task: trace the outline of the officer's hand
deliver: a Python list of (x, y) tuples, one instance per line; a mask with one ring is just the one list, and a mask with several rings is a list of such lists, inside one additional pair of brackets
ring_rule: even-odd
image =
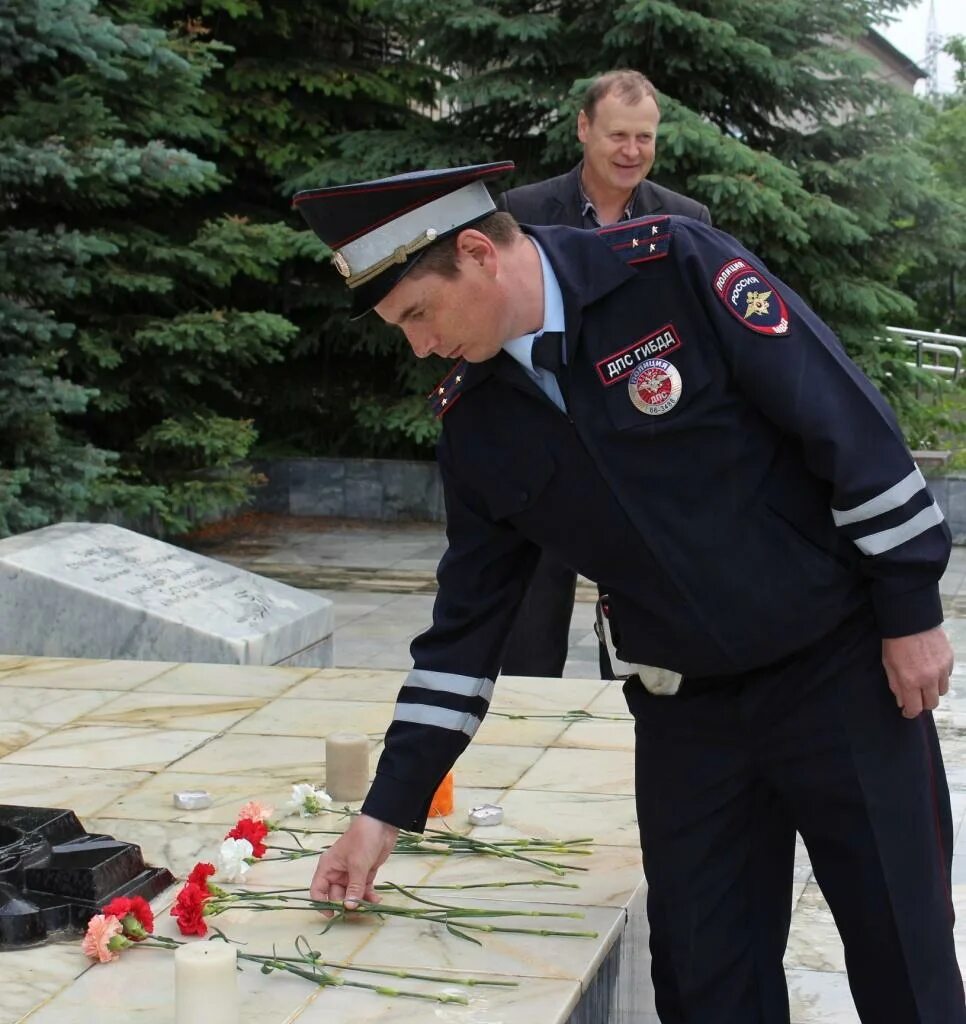
[[(320, 856), (310, 889), (312, 899), (336, 902), (342, 901), (346, 909), (355, 909), (359, 901), (380, 902), (380, 896), (373, 890), (376, 871), (386, 860), (394, 847), (399, 829), (366, 815), (355, 817), (346, 832)], [(324, 916), (333, 917), (333, 911), (323, 911)]]
[(921, 633), (903, 637), (884, 639), (882, 643), (882, 656), (890, 687), (905, 718), (914, 718), (922, 711), (936, 709), (940, 696), (947, 693), (954, 660), (952, 648), (942, 628), (937, 627)]

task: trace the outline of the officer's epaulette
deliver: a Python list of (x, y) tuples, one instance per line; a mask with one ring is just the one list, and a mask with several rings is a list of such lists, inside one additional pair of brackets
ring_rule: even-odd
[(601, 228), (596, 233), (609, 244), (613, 251), (629, 264), (637, 264), (662, 258), (667, 255), (671, 239), (669, 220), (668, 216), (640, 218)]
[(427, 396), (434, 414), (437, 418), (441, 418), (460, 399), (468, 363), (464, 360), (460, 360)]

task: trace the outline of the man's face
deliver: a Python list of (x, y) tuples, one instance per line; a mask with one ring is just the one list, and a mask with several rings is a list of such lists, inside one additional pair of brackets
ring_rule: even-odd
[(589, 180), (617, 191), (629, 192), (636, 188), (651, 170), (655, 157), (655, 145), (660, 117), (657, 105), (652, 96), (646, 96), (639, 102), (632, 104), (623, 102), (613, 94), (607, 94), (597, 104), (591, 121), (582, 110), (578, 116), (578, 137), (584, 146), (585, 172), (589, 171)]
[(459, 274), (454, 278), (446, 278), (437, 273), (415, 274), (404, 277), (374, 309), (388, 323), (401, 328), (415, 355), (420, 358), (435, 354), (450, 359), (463, 358), (472, 363), (481, 362), (497, 354), (504, 342), (502, 311), (503, 300), (491, 276), (471, 257), (464, 255), (459, 258)]

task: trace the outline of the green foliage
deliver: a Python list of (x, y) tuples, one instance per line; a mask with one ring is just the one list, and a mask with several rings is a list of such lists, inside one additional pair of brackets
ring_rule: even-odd
[(166, 30), (146, 24), (147, 9), (136, 0), (100, 7), (92, 0), (12, 0), (0, 14), (0, 184), (5, 197), (0, 213), (0, 352), (0, 533), (26, 529), (64, 516), (107, 515), (131, 518), (160, 531), (185, 528), (193, 519), (238, 506), (252, 480), (242, 462), (255, 440), (246, 400), (246, 379), (259, 365), (280, 360), (298, 329), (280, 313), (263, 309), (259, 298), (275, 288), (281, 264), (308, 251), (303, 235), (280, 223), (264, 223), (219, 207), (217, 194), (228, 182), (210, 158), (223, 137), (204, 84), (228, 51), (183, 24)]
[[(439, 361), (415, 368), (400, 339), (371, 317), (354, 324), (347, 319), (348, 300), (341, 279), (328, 268), (328, 254), (289, 207), (292, 194), (299, 188), (393, 173), (405, 166), (429, 165), (475, 155), (474, 146), (454, 146), (451, 131), (439, 129), (429, 115), (445, 76), (429, 61), (411, 59), (402, 48), (401, 23), (390, 6), (382, 11), (373, 0), (311, 0), (301, 3), (150, 0), (150, 9), (160, 24), (192, 24), (194, 32), (233, 48), (208, 81), (208, 91), (226, 135), (217, 159), (228, 180), (217, 198), (222, 208), (274, 229), (289, 225), (288, 260), (260, 294), (261, 308), (285, 316), (301, 329), (283, 361), (246, 375), (243, 390), (262, 442), (274, 451), (409, 455), (428, 454), (435, 425), (414, 398), (425, 393), (446, 370)], [(231, 238), (217, 238), (211, 245), (224, 258), (231, 248)]]
[(919, 312), (918, 324), (923, 328), (966, 337), (966, 296), (962, 285), (966, 274), (966, 134), (966, 39), (958, 37), (947, 43), (947, 51), (957, 60), (956, 91), (939, 98), (932, 110), (924, 133), (922, 152), (930, 173), (936, 181), (939, 195), (937, 206), (945, 218), (940, 225), (940, 232), (929, 252), (920, 252), (906, 262), (902, 279), (904, 289), (915, 298)]

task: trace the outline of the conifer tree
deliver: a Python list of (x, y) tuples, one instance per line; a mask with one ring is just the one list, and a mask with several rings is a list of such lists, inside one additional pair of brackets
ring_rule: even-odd
[(266, 229), (241, 217), (198, 209), (199, 198), (223, 184), (214, 163), (199, 153), (217, 142), (217, 128), (202, 84), (220, 52), (185, 24), (170, 33), (145, 25), (145, 14), (134, 1), (108, 9), (90, 0), (11, 0), (0, 14), (0, 179), (5, 197), (0, 224), (0, 325), (5, 343), (0, 364), (0, 531), (16, 531), (69, 515), (119, 515), (165, 531), (183, 529), (194, 518), (244, 501), (252, 475), (238, 465), (254, 439), (251, 422), (239, 408), (239, 372), (278, 358), (297, 330), (290, 322), (255, 305), (258, 282), (275, 282), (279, 262), (304, 248), (307, 240), (283, 227)]
[[(206, 37), (231, 47), (207, 85), (226, 137), (216, 156), (225, 178), (224, 187), (209, 202), (265, 226), (285, 223), (299, 232), (305, 254), (290, 261), (274, 283), (260, 294), (260, 303), (298, 323), (300, 334), (285, 360), (247, 376), (243, 391), (268, 453), (359, 454), (426, 454), (436, 426), (424, 414), (422, 377), (402, 355), (400, 340), (370, 317), (350, 324), (346, 288), (327, 264), (327, 254), (289, 204), (297, 189), (385, 175), (436, 156), (420, 150), (420, 125), (429, 121), (441, 75), (430, 63), (411, 61), (405, 54), (391, 6), (378, 13), (374, 0), (304, 0), (299, 3), (235, 0), (149, 0), (156, 23), (166, 26), (189, 20), (210, 34)], [(333, 149), (332, 139), (353, 139), (348, 151)], [(383, 147), (379, 141), (384, 131), (395, 141)], [(395, 407), (398, 394), (405, 395), (401, 414)]]

